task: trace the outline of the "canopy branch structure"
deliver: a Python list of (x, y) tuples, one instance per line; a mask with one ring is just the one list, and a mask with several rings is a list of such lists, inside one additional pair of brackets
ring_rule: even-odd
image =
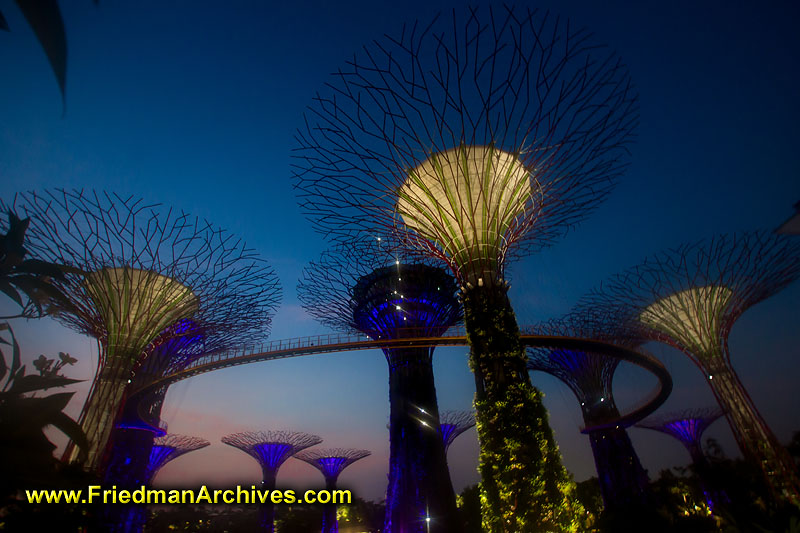
[[(293, 456), (297, 459), (302, 460), (320, 471), (324, 476), (327, 490), (332, 491), (336, 489), (338, 477), (343, 470), (357, 461), (372, 454), (369, 450), (334, 448), (332, 449), (315, 449), (301, 451)], [(337, 507), (335, 503), (331, 503), (324, 506), (323, 513), (322, 533), (338, 533)]]
[(160, 469), (169, 462), (184, 454), (209, 446), (210, 442), (204, 439), (196, 437), (173, 434), (169, 434), (156, 438), (154, 442), (150, 453), (146, 475), (147, 484), (151, 483)]
[(335, 73), (324, 90), (315, 97), (296, 136), (294, 179), (302, 209), (321, 233), (338, 242), (351, 242), (356, 238), (396, 238), (406, 249), (446, 262), (463, 288), (463, 305), (477, 387), (476, 416), (481, 452), (483, 520), (486, 531), (578, 530), (583, 512), (573, 497), (574, 485), (562, 464), (538, 391), (531, 386), (514, 313), (508, 300), (505, 269), (511, 260), (552, 244), (583, 219), (608, 195), (627, 164), (627, 150), (638, 121), (637, 98), (626, 67), (614, 53), (595, 43), (588, 31), (576, 29), (563, 19), (528, 9), (501, 8), (457, 10), (428, 24), (413, 24), (364, 48)]
[(475, 417), (473, 412), (464, 410), (460, 411), (456, 410), (440, 411), (439, 422), (439, 433), (445, 446), (445, 454), (456, 438), (469, 429), (475, 426)]
[(796, 238), (764, 231), (756, 231), (721, 236), (681, 246), (654, 256), (640, 265), (610, 279), (581, 302), (580, 306), (615, 315), (618, 322), (645, 339), (664, 342), (682, 351), (700, 368), (726, 417), (743, 455), (761, 470), (776, 497), (800, 505), (800, 482), (792, 459), (763, 419), (733, 368), (728, 342), (731, 328), (744, 311), (781, 290), (800, 276), (800, 242)]
[[(180, 324), (188, 320), (204, 331), (213, 331), (224, 338), (251, 338), (267, 331), (280, 296), (277, 277), (269, 266), (239, 239), (205, 221), (133, 198), (125, 198), (109, 193), (54, 189), (40, 193), (32, 192), (17, 194), (10, 204), (1, 206), (31, 219), (28, 235), (29, 247), (43, 260), (66, 266), (66, 281), (53, 281), (67, 297), (69, 306), (50, 301), (49, 312), (66, 326), (97, 339), (99, 348), (98, 369), (79, 421), (89, 441), (87, 468), (102, 473), (109, 460), (111, 431), (120, 419), (126, 388), (133, 380), (136, 368), (170, 339), (181, 334)], [(77, 458), (77, 450), (68, 445), (65, 458)], [(234, 310), (241, 305), (248, 305), (245, 310)]]
[[(462, 317), (455, 281), (450, 274), (433, 260), (406, 256), (386, 241), (368, 240), (332, 249), (305, 269), (298, 287), (299, 298), (307, 312), (326, 325), (345, 332), (359, 332), (373, 339), (392, 339), (441, 336), (448, 328), (459, 323)], [(440, 420), (433, 371), (433, 347), (383, 347), (389, 369), (390, 439), (390, 458), (384, 530), (389, 531), (418, 531), (423, 526), (437, 532), (459, 532), (461, 528), (455, 496), (446, 461), (445, 445), (438, 433)]]
[[(262, 470), (262, 489), (271, 492), (275, 489), (278, 471), (285, 461), (298, 452), (322, 442), (320, 437), (306, 433), (281, 430), (255, 431), (235, 433), (222, 437), (221, 442), (237, 448), (248, 454), (258, 462)], [(262, 530), (272, 533), (275, 529), (274, 522), (274, 503), (270, 500), (260, 505), (259, 525)]]

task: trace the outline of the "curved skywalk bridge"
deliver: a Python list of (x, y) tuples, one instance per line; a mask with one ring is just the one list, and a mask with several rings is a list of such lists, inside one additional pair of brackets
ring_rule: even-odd
[[(450, 328), (444, 335), (437, 337), (427, 336), (426, 331), (407, 329), (400, 331), (398, 337), (373, 339), (362, 334), (335, 333), (269, 341), (256, 346), (247, 346), (206, 355), (195, 360), (189, 366), (168, 372), (161, 378), (145, 385), (130, 394), (130, 402), (146, 396), (148, 391), (159, 389), (181, 380), (216, 370), (246, 364), (306, 355), (371, 349), (445, 346), (468, 346), (464, 326)], [(659, 380), (657, 388), (641, 406), (617, 419), (605, 421), (599, 425), (582, 429), (583, 433), (614, 426), (629, 426), (651, 414), (666, 400), (672, 389), (672, 379), (663, 364), (652, 356), (630, 349), (599, 341), (569, 337), (536, 335), (524, 333), (534, 328), (523, 328), (521, 338), (524, 345), (532, 347), (548, 347), (599, 352), (632, 363), (653, 373)]]

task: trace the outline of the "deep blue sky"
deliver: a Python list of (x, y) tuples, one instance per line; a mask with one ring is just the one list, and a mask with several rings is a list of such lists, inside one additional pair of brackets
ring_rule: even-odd
[[(11, 1), (0, 4), (13, 32), (0, 34), (0, 195), (7, 201), (17, 191), (59, 186), (105, 189), (186, 210), (240, 235), (274, 265), (284, 285), (284, 303), (275, 317), (272, 339), (325, 332), (298, 305), (294, 290), (302, 267), (326, 248), (296, 205), (289, 178), (293, 131), (301, 124), (302, 111), (336, 68), (371, 40), (399, 30), (402, 21), (425, 20), (460, 3), (402, 2), (100, 2), (98, 7), (88, 0), (63, 2), (69, 49), (66, 115), (62, 118), (61, 99), (42, 50)], [(540, 5), (593, 30), (597, 40), (613, 46), (629, 66), (641, 100), (641, 124), (631, 166), (608, 201), (559, 245), (511, 266), (513, 302), (521, 324), (558, 316), (601, 280), (668, 246), (721, 232), (776, 227), (788, 217), (800, 195), (800, 33), (800, 8), (796, 2), (749, 3), (717, 2), (560, 2)], [(171, 432), (206, 437), (213, 446), (178, 459), (159, 474), (157, 485), (256, 481), (260, 475), (254, 460), (218, 441), (223, 434), (244, 429), (292, 428), (320, 434), (327, 446), (364, 447), (375, 453), (344, 472), (340, 482), (370, 500), (384, 497), (388, 454), (387, 367), (379, 351), (298, 358), (219, 371), (173, 385), (164, 411)], [(800, 366), (800, 329), (796, 315), (800, 296), (800, 282), (743, 315), (730, 336), (734, 365), (768, 422), (783, 442), (800, 426), (800, 413), (792, 407)], [(576, 399), (553, 378), (534, 373), (534, 382), (545, 391), (552, 422), (567, 465), (579, 481), (595, 473), (587, 438), (578, 432), (581, 421)], [(14, 323), (27, 357), (67, 350), (81, 361), (69, 376), (91, 380), (96, 354), (94, 343), (51, 322)], [(469, 408), (474, 384), (466, 364), (466, 349), (439, 349), (435, 359), (440, 408)], [(664, 409), (703, 406), (714, 401), (699, 372), (680, 352), (651, 344), (673, 374), (676, 389)], [(689, 462), (680, 445), (661, 435), (636, 429), (630, 432), (645, 467), (655, 476), (659, 469)], [(476, 481), (477, 438), (473, 429), (451, 447), (450, 462), (456, 489)], [(654, 383), (634, 369), (622, 367), (615, 382), (618, 403), (631, 406), (647, 394)], [(322, 486), (317, 471), (292, 460), (281, 471), (278, 484)], [(709, 429), (731, 455), (736, 450), (724, 420)], [(76, 415), (86, 392), (82, 387), (69, 408)]]

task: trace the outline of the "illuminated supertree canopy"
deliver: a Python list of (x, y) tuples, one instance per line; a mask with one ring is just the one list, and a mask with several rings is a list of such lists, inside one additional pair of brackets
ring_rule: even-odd
[(645, 428), (658, 431), (670, 435), (680, 441), (688, 450), (694, 463), (699, 465), (707, 461), (702, 449), (702, 435), (709, 426), (723, 415), (723, 411), (718, 407), (689, 409), (683, 411), (656, 416), (652, 416), (636, 424), (637, 427)]
[[(267, 328), (280, 294), (277, 278), (271, 268), (239, 239), (198, 219), (135, 199), (95, 192), (54, 190), (18, 194), (7, 208), (31, 218), (29, 246), (40, 258), (69, 267), (65, 282), (56, 283), (72, 304), (69, 308), (52, 308), (55, 317), (70, 328), (99, 339), (98, 369), (80, 420), (90, 444), (87, 467), (96, 470), (102, 466), (110, 433), (118, 417), (125, 390), (137, 365), (180, 329), (175, 324), (190, 319), (201, 328), (222, 331), (235, 324), (236, 336), (244, 330), (255, 332)], [(245, 304), (249, 307), (243, 312), (230, 310)], [(238, 323), (243, 316), (252, 318), (248, 323)]]
[(186, 453), (200, 449), (210, 445), (210, 442), (204, 439), (196, 437), (173, 434), (169, 434), (156, 438), (150, 452), (146, 477), (148, 484), (152, 481), (160, 469), (167, 463)]
[[(376, 339), (389, 339), (439, 336), (462, 319), (455, 281), (451, 275), (432, 260), (408, 257), (398, 252), (389, 242), (376, 239), (338, 247), (323, 254), (319, 261), (306, 268), (298, 287), (299, 298), (305, 309), (324, 324), (343, 331), (357, 331)], [(461, 531), (460, 520), (446, 460), (445, 446), (438, 435), (439, 417), (432, 363), (433, 348), (388, 347), (383, 349), (389, 368), (390, 432), (390, 458), (385, 525), (385, 531), (421, 531), (429, 525), (424, 519), (431, 516), (430, 531)]]
[[(221, 442), (237, 448), (252, 456), (262, 468), (262, 488), (271, 491), (275, 489), (276, 480), (279, 469), (285, 461), (298, 452), (322, 442), (320, 437), (308, 433), (279, 430), (255, 431), (235, 433), (222, 437)], [(260, 525), (262, 529), (270, 532), (274, 531), (274, 504), (269, 500), (260, 507)]]
[(800, 504), (800, 483), (792, 461), (759, 413), (731, 365), (728, 337), (732, 326), (746, 309), (781, 290), (800, 275), (800, 241), (792, 237), (759, 231), (727, 235), (682, 246), (655, 256), (610, 280), (584, 300), (581, 305), (615, 314), (620, 322), (644, 338), (663, 342), (681, 350), (701, 369), (728, 421), (738, 444), (745, 457), (762, 469), (769, 485), (778, 497)]
[[(648, 476), (641, 464), (623, 423), (608, 426), (607, 422), (620, 419), (620, 414), (614, 400), (612, 384), (614, 375), (620, 360), (605, 354), (580, 350), (541, 348), (528, 348), (528, 369), (553, 375), (569, 387), (579, 401), (586, 426), (603, 428), (588, 431), (604, 503), (607, 509), (618, 509), (630, 505), (640, 505), (649, 503)], [(596, 313), (572, 313), (559, 320), (552, 320), (540, 327), (539, 332), (543, 334), (568, 336), (613, 342), (632, 348), (638, 347), (643, 341), (626, 337), (615, 325)]]
[(702, 435), (709, 426), (724, 414), (719, 407), (688, 409), (684, 411), (649, 417), (635, 426), (658, 431), (674, 437), (682, 443), (689, 452), (709, 508), (713, 510), (717, 502), (727, 500), (723, 487), (717, 487), (709, 478), (709, 462), (702, 448)]
[(475, 426), (475, 417), (473, 411), (459, 410), (440, 411), (439, 422), (439, 433), (444, 445), (446, 453), (450, 446), (455, 440), (459, 436), (470, 428)]
[(342, 242), (365, 236), (397, 235), (404, 246), (448, 263), (464, 290), (465, 321), (477, 385), (476, 413), (481, 452), (484, 527), (491, 531), (529, 529), (534, 526), (576, 529), (580, 510), (562, 502), (573, 489), (554, 442), (538, 392), (530, 384), (515, 318), (507, 297), (504, 271), (509, 260), (552, 243), (586, 215), (605, 197), (625, 167), (626, 150), (637, 121), (636, 99), (627, 70), (616, 56), (592, 42), (589, 32), (574, 29), (561, 19), (532, 11), (503, 8), (485, 13), (474, 10), (403, 28), (399, 34), (374, 43), (347, 63), (309, 107), (304, 128), (297, 132), (295, 179), (302, 207), (323, 234)]
[[(335, 448), (336, 449), (321, 449), (305, 450), (297, 453), (294, 457), (303, 461), (318, 469), (324, 476), (327, 490), (335, 490), (338, 478), (342, 471), (353, 463), (372, 454), (368, 450)], [(322, 533), (338, 533), (337, 509), (335, 504), (328, 504), (324, 506), (323, 516)]]

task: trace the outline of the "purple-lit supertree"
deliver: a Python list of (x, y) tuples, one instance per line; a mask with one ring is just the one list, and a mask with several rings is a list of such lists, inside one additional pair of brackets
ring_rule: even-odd
[(524, 9), (502, 8), (485, 12), (474, 9), (435, 19), (431, 24), (405, 27), (401, 33), (375, 42), (337, 71), (325, 90), (313, 100), (297, 138), (295, 182), (303, 209), (321, 232), (341, 242), (396, 234), (406, 248), (447, 262), (463, 289), (465, 323), (471, 348), (471, 367), (477, 378), (476, 417), (481, 450), (482, 497), (485, 528), (491, 531), (520, 530), (534, 527), (576, 529), (579, 510), (565, 505), (573, 486), (563, 466), (537, 390), (530, 383), (516, 320), (508, 298), (505, 268), (511, 259), (551, 244), (582, 219), (605, 197), (625, 167), (624, 159), (637, 119), (636, 100), (627, 70), (615, 55), (594, 44), (588, 31), (577, 30), (559, 18)]
[(160, 469), (167, 463), (186, 453), (200, 449), (210, 445), (210, 442), (204, 439), (196, 437), (173, 434), (168, 434), (156, 438), (153, 443), (149, 456), (145, 477), (147, 484), (150, 484)]
[[(119, 416), (127, 385), (132, 381), (134, 369), (146, 357), (169, 339), (174, 324), (190, 318), (202, 328), (224, 326), (214, 323), (216, 307), (231, 309), (243, 298), (254, 304), (251, 328), (267, 327), (277, 294), (277, 279), (272, 270), (238, 239), (204, 221), (132, 198), (123, 198), (112, 194), (80, 191), (53, 190), (18, 194), (7, 208), (30, 218), (29, 246), (41, 258), (67, 267), (66, 281), (53, 281), (69, 300), (70, 307), (53, 307), (54, 316), (68, 327), (97, 338), (99, 351), (98, 369), (80, 418), (81, 425), (89, 441), (87, 469), (100, 470), (107, 459), (109, 436)], [(70, 445), (64, 456), (71, 458), (77, 455)]]
[[(303, 461), (318, 469), (324, 476), (327, 490), (332, 491), (336, 489), (338, 477), (344, 469), (359, 460), (372, 454), (367, 450), (334, 448), (336, 449), (321, 449), (307, 450), (297, 453), (294, 457)], [(337, 506), (335, 502), (324, 505), (321, 533), (335, 533), (339, 532), (337, 516)]]
[[(588, 432), (605, 508), (612, 510), (619, 510), (629, 506), (646, 505), (652, 501), (648, 489), (649, 479), (634, 449), (625, 428), (638, 420), (610, 425), (606, 423), (620, 419), (620, 413), (615, 403), (612, 389), (613, 377), (621, 359), (600, 353), (580, 350), (544, 348), (528, 348), (528, 369), (553, 375), (569, 387), (580, 403), (586, 428), (601, 427)], [(603, 317), (594, 313), (573, 313), (559, 320), (553, 320), (539, 327), (539, 333), (600, 340), (634, 348), (642, 344), (641, 339), (635, 339), (625, 336)]]
[[(272, 431), (255, 431), (235, 433), (222, 437), (222, 442), (246, 452), (258, 462), (262, 470), (262, 489), (272, 492), (275, 488), (278, 471), (285, 461), (298, 452), (322, 442), (321, 437), (301, 432), (274, 430)], [(271, 533), (274, 529), (274, 505), (269, 497), (266, 502), (261, 504), (259, 522), (261, 528)]]
[(800, 505), (800, 483), (793, 461), (762, 418), (731, 365), (728, 337), (732, 326), (745, 310), (787, 286), (800, 275), (800, 242), (797, 238), (761, 231), (727, 235), (683, 246), (652, 257), (640, 265), (611, 279), (600, 289), (585, 298), (581, 305), (617, 315), (619, 322), (646, 339), (661, 341), (683, 351), (702, 371), (729, 423), (735, 438), (745, 458), (760, 468), (775, 496)]
[[(337, 248), (323, 254), (319, 261), (306, 268), (298, 287), (299, 299), (307, 311), (325, 325), (341, 331), (356, 331), (375, 339), (391, 339), (422, 337), (438, 337), (462, 319), (455, 281), (449, 273), (432, 262), (401, 256), (387, 242), (374, 240)], [(460, 519), (446, 460), (444, 445), (437, 432), (439, 417), (432, 363), (433, 347), (387, 347), (383, 349), (389, 368), (390, 434), (389, 480), (386, 498), (385, 532), (407, 533), (427, 531), (461, 532)]]
[(459, 410), (449, 410), (440, 412), (439, 419), (439, 433), (444, 445), (445, 455), (450, 446), (457, 437), (475, 425), (475, 417), (473, 411)]
[[(167, 434), (156, 438), (147, 445), (147, 457), (137, 489), (144, 485), (149, 486), (160, 469), (167, 463), (186, 453), (209, 446), (210, 442), (202, 438), (173, 434)], [(147, 518), (147, 510), (143, 504), (109, 506), (104, 513), (103, 529), (117, 533), (131, 533), (143, 531)]]
[(645, 428), (662, 432), (679, 440), (687, 449), (692, 459), (693, 465), (698, 476), (705, 499), (709, 509), (713, 512), (716, 503), (726, 499), (724, 492), (721, 487), (715, 487), (713, 482), (708, 479), (710, 468), (709, 462), (703, 451), (701, 438), (704, 431), (715, 421), (723, 415), (723, 411), (717, 407), (712, 408), (690, 409), (681, 412), (665, 414), (660, 416), (652, 416), (636, 424), (636, 427)]

